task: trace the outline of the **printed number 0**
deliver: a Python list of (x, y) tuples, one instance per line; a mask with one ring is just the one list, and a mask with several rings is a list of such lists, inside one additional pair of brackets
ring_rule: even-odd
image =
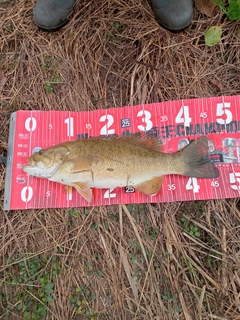
[(21, 199), (23, 202), (27, 202), (31, 200), (33, 195), (33, 191), (32, 187), (28, 186), (26, 186), (22, 189), (21, 194)]
[(37, 123), (36, 119), (34, 117), (30, 117), (26, 119), (25, 124), (25, 129), (30, 132), (30, 131), (34, 131), (36, 129)]
[[(145, 110), (140, 110), (137, 115), (137, 117), (142, 117), (142, 121), (143, 122), (147, 125), (146, 126), (140, 125), (138, 127), (139, 130), (143, 131), (147, 131), (151, 129), (153, 125), (151, 119), (150, 121), (151, 117), (151, 113), (149, 111)], [(141, 116), (145, 116), (143, 117)]]
[(115, 133), (115, 130), (113, 129), (109, 129), (112, 125), (114, 122), (114, 117), (111, 115), (103, 115), (100, 119), (99, 121), (101, 122), (105, 122), (107, 119), (107, 124), (104, 125), (100, 131), (100, 135), (104, 135), (113, 134)]
[(225, 120), (221, 118), (216, 120), (219, 124), (229, 124), (232, 120), (232, 112), (226, 108), (230, 108), (230, 103), (220, 103), (218, 104), (217, 105), (216, 116), (223, 116), (224, 114), (226, 115), (226, 119)]

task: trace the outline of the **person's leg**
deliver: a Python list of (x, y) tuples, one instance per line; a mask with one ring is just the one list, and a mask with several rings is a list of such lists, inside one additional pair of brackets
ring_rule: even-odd
[[(192, 0), (152, 0), (152, 5), (156, 18), (161, 25), (166, 28), (173, 31), (179, 31), (183, 29), (188, 26), (191, 22), (193, 14), (193, 7)], [(34, 20), (37, 26), (48, 31), (54, 31), (58, 29), (64, 25), (67, 21), (67, 17), (72, 10), (75, 0), (37, 0), (34, 10)]]
[(69, 15), (73, 8), (75, 0), (37, 0), (36, 5), (35, 4), (33, 15), (34, 13), (34, 20), (37, 26), (47, 31), (54, 31), (60, 28), (66, 24), (68, 20), (67, 21), (67, 16)]
[(193, 15), (193, 5), (192, 0), (152, 0), (152, 7), (155, 14), (156, 18), (160, 24), (167, 29), (174, 31), (179, 31), (185, 28), (191, 23)]

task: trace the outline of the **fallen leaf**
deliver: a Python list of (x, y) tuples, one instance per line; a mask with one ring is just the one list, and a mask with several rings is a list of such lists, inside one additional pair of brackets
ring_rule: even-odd
[(199, 11), (204, 14), (208, 16), (209, 17), (211, 17), (215, 8), (217, 4), (212, 0), (195, 0), (196, 6)]
[(213, 46), (217, 44), (220, 41), (222, 33), (222, 28), (218, 26), (211, 26), (205, 33), (205, 42), (207, 46)]
[(0, 72), (0, 89), (3, 87), (6, 81), (6, 78), (3, 71), (1, 69)]

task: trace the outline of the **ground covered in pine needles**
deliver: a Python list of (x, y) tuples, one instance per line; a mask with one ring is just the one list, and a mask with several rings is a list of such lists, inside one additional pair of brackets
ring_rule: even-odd
[[(17, 211), (3, 212), (3, 199), (5, 176), (5, 166), (0, 163), (0, 190), (1, 204), (0, 227), (0, 319), (76, 319), (80, 320), (111, 319), (199, 320), (216, 319), (221, 320), (240, 319), (240, 207), (238, 199), (183, 203), (126, 205), (103, 207)], [(228, 21), (216, 7), (211, 17), (201, 14), (196, 8), (192, 25), (181, 33), (171, 33), (158, 26), (148, 0), (118, 0), (78, 1), (67, 25), (57, 33), (45, 33), (36, 27), (32, 18), (34, 1), (22, 0), (0, 0), (0, 120), (1, 124), (0, 147), (0, 156), (6, 156), (10, 113), (20, 109), (27, 110), (88, 110), (186, 98), (204, 97), (239, 94), (240, 85), (240, 28), (237, 22)], [(220, 43), (213, 47), (206, 47), (203, 34), (211, 25), (222, 25), (223, 33)]]

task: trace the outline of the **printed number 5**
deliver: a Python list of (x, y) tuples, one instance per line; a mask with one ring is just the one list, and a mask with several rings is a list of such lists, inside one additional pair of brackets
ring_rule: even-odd
[(218, 104), (217, 105), (216, 116), (219, 117), (223, 116), (224, 115), (226, 116), (225, 120), (221, 118), (217, 119), (216, 121), (220, 124), (229, 124), (232, 120), (232, 112), (228, 109), (226, 108), (230, 108), (230, 103), (220, 103)]
[(141, 125), (138, 125), (138, 129), (142, 131), (147, 131), (151, 129), (153, 125), (151, 119), (150, 121), (151, 117), (151, 113), (149, 111), (145, 110), (140, 110), (137, 115), (137, 117), (142, 117), (142, 123), (143, 121), (146, 125), (145, 126)]
[[(240, 172), (235, 172), (237, 173), (230, 173), (230, 178), (231, 188), (234, 190), (240, 190)], [(239, 184), (237, 185), (236, 186), (236, 181)]]

